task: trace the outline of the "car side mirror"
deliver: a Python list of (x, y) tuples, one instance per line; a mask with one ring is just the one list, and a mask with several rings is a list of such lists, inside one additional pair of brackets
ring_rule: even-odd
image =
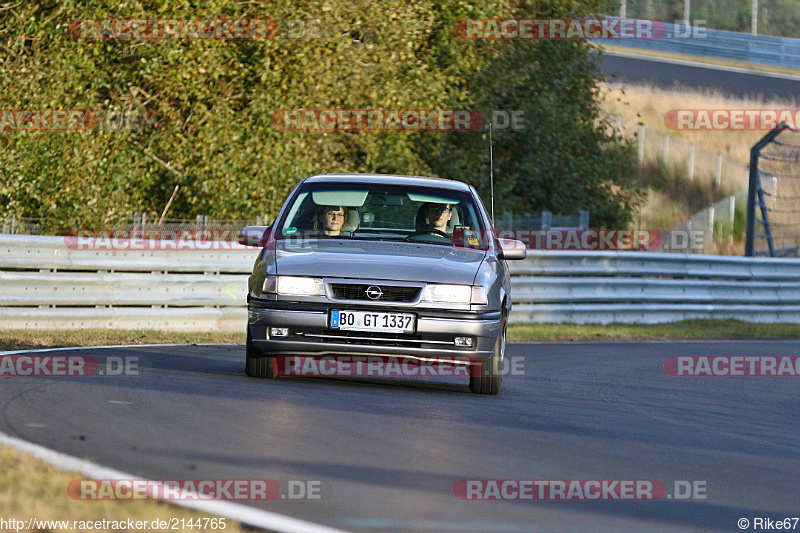
[(240, 245), (247, 246), (263, 247), (266, 243), (271, 226), (246, 226), (240, 232), (238, 241)]
[(499, 259), (516, 260), (525, 259), (526, 255), (526, 246), (524, 242), (518, 240), (503, 238), (498, 238), (498, 241), (500, 248), (497, 255)]

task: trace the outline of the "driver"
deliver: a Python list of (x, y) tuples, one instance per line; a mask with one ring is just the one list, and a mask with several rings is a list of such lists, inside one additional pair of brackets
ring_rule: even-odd
[(345, 207), (341, 206), (318, 206), (315, 212), (314, 221), (314, 231), (318, 234), (328, 236), (339, 236), (346, 217), (347, 211)]
[(424, 204), (422, 211), (425, 217), (425, 221), (429, 228), (430, 229), (434, 229), (446, 234), (447, 233), (447, 225), (452, 216), (452, 207), (450, 204), (432, 203), (428, 203)]

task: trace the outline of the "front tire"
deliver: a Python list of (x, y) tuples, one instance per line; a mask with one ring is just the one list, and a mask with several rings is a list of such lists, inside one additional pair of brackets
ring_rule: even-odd
[(477, 394), (483, 394), (498, 395), (502, 384), (504, 363), (504, 355), (506, 339), (506, 323), (504, 320), (501, 331), (490, 358), (482, 363), (481, 373), (476, 376), (470, 376), (470, 391)]
[(248, 326), (246, 344), (246, 361), (245, 370), (247, 376), (252, 377), (271, 379), (275, 378), (277, 374), (277, 362), (275, 357), (264, 356), (255, 346), (252, 342), (252, 335)]

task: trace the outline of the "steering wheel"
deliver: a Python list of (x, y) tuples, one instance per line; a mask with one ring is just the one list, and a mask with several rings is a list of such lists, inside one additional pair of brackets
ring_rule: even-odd
[(450, 239), (450, 235), (444, 231), (433, 228), (428, 228), (423, 230), (417, 231), (407, 236), (406, 239), (410, 238), (423, 235), (438, 235), (448, 239)]

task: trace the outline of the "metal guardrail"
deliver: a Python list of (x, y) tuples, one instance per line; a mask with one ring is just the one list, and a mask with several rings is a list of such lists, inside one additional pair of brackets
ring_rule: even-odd
[(783, 259), (757, 259), (736, 257), (638, 252), (598, 252), (528, 251), (529, 258), (512, 266), (512, 283), (514, 302), (511, 319), (515, 323), (659, 323), (695, 318), (732, 318), (753, 322), (800, 322), (800, 261)]
[(154, 329), (178, 331), (241, 331), (246, 320), (246, 280), (259, 251), (233, 243), (214, 243), (223, 249), (197, 250), (76, 250), (80, 242), (63, 237), (14, 235), (0, 235), (0, 324), (5, 328), (34, 329), (78, 329), (89, 328)]
[[(797, 68), (800, 64), (800, 39), (794, 38), (759, 35), (755, 35), (724, 30), (717, 30), (666, 23), (666, 35), (660, 39), (634, 40), (615, 40), (613, 44), (619, 46), (733, 60), (792, 68)], [(700, 34), (690, 33), (700, 30)]]
[[(114, 244), (110, 243), (108, 249), (80, 249), (81, 242), (77, 241), (71, 246), (66, 245), (68, 237), (11, 235), (0, 235), (0, 269), (10, 268), (103, 271), (153, 271), (176, 272), (218, 272), (241, 273), (250, 271), (257, 255), (253, 248), (244, 247), (236, 243), (205, 244), (209, 246), (229, 247), (229, 249), (219, 249), (180, 251), (163, 250), (111, 249)], [(98, 246), (102, 243), (97, 241)]]
[[(63, 237), (0, 235), (0, 322), (4, 328), (55, 329), (90, 328), (154, 329), (181, 331), (242, 331), (246, 318), (246, 281), (259, 250), (232, 244), (227, 250), (183, 251), (124, 250), (120, 251), (78, 250), (68, 248)], [(514, 303), (511, 319), (514, 323), (534, 322), (601, 323), (656, 323), (692, 318), (733, 318), (756, 322), (800, 322), (800, 259), (751, 258), (639, 252), (546, 251), (530, 250), (527, 260), (510, 262)]]

